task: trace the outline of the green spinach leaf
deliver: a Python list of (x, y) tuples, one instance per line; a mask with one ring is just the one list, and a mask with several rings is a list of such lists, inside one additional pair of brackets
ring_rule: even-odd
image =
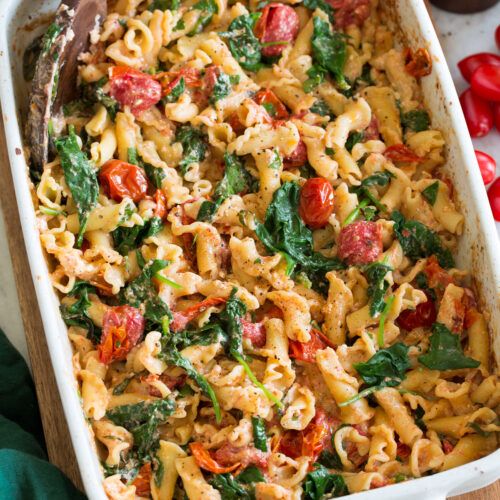
[(321, 500), (327, 496), (332, 497), (338, 497), (348, 494), (348, 489), (342, 476), (338, 474), (332, 474), (323, 466), (319, 464), (315, 464), (316, 468), (307, 474), (304, 481), (304, 500)]
[(305, 93), (310, 93), (319, 85), (324, 82), (328, 71), (319, 65), (312, 65), (310, 69), (307, 70), (307, 74), (309, 78), (303, 82), (303, 89)]
[(252, 423), (254, 443), (254, 447), (266, 453), (268, 449), (267, 444), (267, 438), (265, 424), (263, 419), (259, 417), (252, 416)]
[(437, 181), (430, 185), (422, 191), (422, 195), (431, 205), (435, 204), (439, 189), (439, 181)]
[(449, 249), (443, 247), (440, 239), (437, 234), (422, 223), (415, 220), (406, 220), (400, 212), (396, 211), (391, 213), (391, 217), (395, 222), (394, 231), (403, 249), (405, 255), (415, 260), (424, 257), (428, 257), (435, 254), (439, 263), (443, 268), (449, 268), (454, 266), (454, 260)]
[(148, 6), (147, 10), (153, 12), (156, 10), (166, 11), (167, 10), (176, 10), (179, 8), (180, 4), (180, 0), (153, 0), (153, 2)]
[(311, 105), (310, 111), (317, 114), (321, 116), (328, 116), (332, 119), (334, 119), (335, 115), (328, 105), (327, 102), (322, 99), (317, 99), (312, 106)]
[(223, 474), (215, 474), (213, 478), (210, 480), (210, 484), (215, 488), (220, 491), (221, 497), (222, 500), (251, 500), (255, 497), (250, 492), (229, 473)]
[(413, 110), (406, 113), (402, 113), (401, 120), (403, 126), (413, 131), (418, 132), (428, 130), (430, 125), (430, 119), (427, 111), (423, 110)]
[(131, 251), (137, 248), (142, 242), (145, 239), (155, 235), (163, 229), (163, 223), (159, 217), (155, 216), (145, 222), (143, 226), (137, 225), (130, 227), (119, 226), (114, 230), (111, 233), (116, 251), (125, 256)]
[(260, 11), (239, 16), (234, 19), (229, 26), (227, 31), (218, 35), (228, 40), (228, 45), (233, 56), (237, 60), (241, 67), (249, 71), (257, 71), (262, 67), (261, 58), (261, 46), (260, 42), (254, 33), (254, 27), (261, 15)]
[(430, 338), (430, 348), (426, 354), (419, 356), (418, 360), (423, 365), (432, 370), (451, 370), (467, 368), (477, 368), (480, 364), (480, 362), (464, 355), (460, 342), (460, 335), (452, 333), (446, 326), (440, 323), (434, 323), (432, 327), (432, 334)]
[(75, 204), (78, 211), (78, 217), (80, 226), (77, 239), (76, 246), (80, 247), (82, 243), (87, 224), (88, 218), (92, 209), (96, 206), (99, 192), (99, 186), (95, 169), (85, 154), (80, 149), (74, 129), (70, 127), (69, 135), (58, 138), (54, 142), (60, 157), (62, 169), (63, 169), (65, 180), (71, 192)]
[(344, 75), (343, 70), (347, 57), (345, 37), (340, 33), (331, 31), (330, 26), (328, 22), (318, 17), (313, 17), (313, 35), (311, 41), (313, 58), (314, 64), (325, 70), (329, 71), (333, 76), (339, 88), (343, 90), (351, 88)]
[(240, 78), (239, 75), (229, 75), (221, 71), (217, 78), (210, 97), (208, 101), (212, 104), (214, 104), (221, 99), (227, 97), (230, 93), (233, 85), (237, 84)]
[(371, 298), (370, 307), (370, 315), (373, 317), (382, 312), (385, 305), (384, 297), (390, 283), (384, 278), (388, 272), (393, 270), (392, 267), (382, 262), (374, 262), (366, 266), (365, 271), (364, 271), (369, 285), (367, 291), (367, 295)]
[(261, 482), (265, 482), (265, 478), (261, 471), (254, 465), (250, 465), (237, 476), (238, 481), (245, 484), (249, 484)]
[(334, 8), (325, 0), (304, 0), (303, 5), (308, 9), (312, 11), (316, 10), (318, 8), (324, 11), (328, 16), (331, 23), (334, 24)]
[(338, 259), (328, 258), (313, 250), (312, 232), (304, 223), (298, 213), (298, 206), (300, 194), (300, 187), (295, 182), (285, 182), (274, 194), (271, 202), (267, 210), (264, 224), (257, 222), (256, 234), (269, 252), (282, 254), (286, 258), (290, 274), (298, 263), (300, 269), (308, 273), (318, 271), (324, 272), (334, 269), (340, 269), (344, 267)]
[(346, 149), (350, 152), (352, 152), (353, 147), (358, 143), (363, 141), (364, 137), (364, 132), (362, 131), (357, 132), (355, 131), (351, 131), (349, 135), (345, 145)]
[(218, 6), (214, 0), (200, 0), (191, 8), (201, 11), (200, 15), (193, 29), (188, 35), (193, 35), (198, 33), (202, 31), (211, 21), (214, 14), (218, 13)]
[(82, 97), (87, 106), (90, 106), (95, 103), (99, 103), (103, 105), (113, 121), (119, 108), (118, 102), (110, 96), (104, 92), (103, 87), (108, 81), (107, 77), (104, 77), (94, 83), (90, 83), (82, 85)]
[(181, 77), (175, 86), (171, 89), (169, 93), (162, 98), (162, 103), (164, 104), (173, 103), (177, 102), (181, 95), (184, 93), (185, 89), (185, 81), (184, 77)]
[(200, 162), (204, 159), (208, 149), (205, 136), (200, 130), (188, 125), (182, 125), (177, 129), (175, 141), (181, 143), (183, 148), (183, 158), (179, 164), (182, 175), (186, 174), (188, 168), (191, 164)]

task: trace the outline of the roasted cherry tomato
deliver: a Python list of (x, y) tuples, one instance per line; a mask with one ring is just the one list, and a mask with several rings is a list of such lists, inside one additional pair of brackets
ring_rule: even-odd
[(253, 346), (258, 347), (263, 347), (266, 342), (266, 330), (264, 324), (261, 322), (252, 323), (244, 319), (241, 319), (243, 337), (249, 339)]
[(460, 95), (460, 101), (470, 135), (474, 138), (481, 137), (487, 135), (493, 126), (493, 116), (492, 111), (488, 103), (483, 99), (474, 93), (471, 89), (468, 89)]
[(291, 430), (287, 430), (281, 437), (277, 448), (279, 452), (284, 454), (291, 458), (296, 459), (302, 455), (303, 431)]
[(150, 485), (152, 472), (151, 468), (151, 464), (152, 463), (148, 462), (140, 467), (138, 474), (132, 483), (132, 485), (136, 487), (135, 495), (138, 497), (148, 498), (150, 497), (151, 489)]
[(327, 0), (327, 3), (331, 5), (335, 12), (335, 27), (343, 29), (347, 27), (347, 26), (354, 25), (361, 27), (365, 20), (369, 17), (371, 8), (370, 4), (370, 0)]
[(412, 76), (416, 78), (420, 78), (429, 75), (432, 71), (432, 60), (428, 51), (424, 48), (420, 48), (415, 51), (409, 48), (406, 48), (404, 53), (405, 65), (405, 71)]
[(284, 105), (274, 93), (273, 91), (268, 89), (259, 91), (255, 96), (254, 100), (257, 104), (264, 105), (269, 114), (273, 119), (280, 120), (284, 120), (289, 117), (289, 113)]
[(450, 284), (454, 282), (453, 277), (444, 269), (440, 266), (436, 256), (432, 255), (427, 259), (425, 267), (423, 272), (427, 275), (428, 286), (433, 289), (439, 289), (443, 290)]
[(135, 202), (142, 200), (146, 195), (148, 186), (148, 182), (144, 171), (136, 165), (131, 164), (124, 161), (113, 159), (105, 163), (101, 168), (99, 172), (99, 179), (101, 184), (109, 197), (116, 201), (122, 201), (124, 197), (129, 197)]
[(203, 445), (201, 442), (191, 442), (189, 446), (192, 454), (195, 459), (198, 466), (213, 473), (217, 474), (221, 474), (228, 473), (236, 469), (240, 466), (239, 462), (235, 463), (228, 467), (223, 467), (218, 464), (211, 456), (209, 452)]
[(435, 321), (437, 316), (436, 308), (434, 302), (427, 296), (428, 301), (418, 304), (414, 310), (407, 309), (401, 312), (397, 319), (397, 324), (405, 330), (410, 331), (419, 327), (431, 327)]
[(208, 298), (190, 307), (183, 311), (178, 311), (173, 313), (173, 319), (170, 325), (170, 329), (175, 332), (183, 330), (187, 324), (201, 314), (210, 307), (221, 305), (226, 303), (226, 299), (222, 297), (211, 297), (213, 298)]
[(285, 157), (283, 161), (283, 165), (285, 169), (297, 168), (303, 166), (307, 160), (307, 149), (305, 144), (301, 138), (299, 143), (292, 153), (287, 157)]
[(310, 464), (314, 463), (325, 447), (329, 446), (333, 432), (334, 432), (340, 423), (334, 418), (327, 415), (321, 408), (317, 408), (315, 415), (309, 424), (303, 432), (303, 437), (301, 455), (310, 457)]
[(500, 131), (500, 103), (493, 103), (493, 113), (494, 123), (498, 131)]
[(133, 114), (137, 115), (153, 106), (161, 99), (162, 93), (161, 85), (153, 76), (141, 72), (126, 66), (113, 66), (110, 71), (110, 95), (119, 102), (122, 107), (128, 106)]
[(99, 358), (102, 363), (108, 364), (114, 361), (120, 360), (124, 360), (130, 351), (140, 340), (143, 334), (145, 326), (145, 319), (137, 308), (126, 305), (122, 306), (109, 307), (103, 317), (103, 324), (101, 340), (98, 346)]
[(475, 150), (476, 157), (484, 184), (486, 185), (493, 181), (495, 177), (496, 169), (496, 161), (489, 155), (481, 151)]
[(483, 64), (500, 65), (500, 56), (490, 53), (483, 52), (481, 53), (473, 54), (459, 61), (457, 65), (462, 75), (466, 81), (470, 82), (472, 75), (477, 68)]
[(488, 190), (488, 197), (494, 218), (496, 221), (500, 221), (500, 176), (496, 179)]
[(333, 211), (334, 205), (334, 194), (332, 186), (325, 178), (312, 178), (307, 180), (300, 190), (299, 213), (304, 222), (313, 229), (323, 228), (328, 222), (328, 220)]
[[(175, 72), (170, 72), (160, 73), (154, 76), (154, 78), (158, 78), (162, 81), (163, 91), (163, 95), (168, 95), (176, 86), (182, 78), (186, 87), (196, 88), (197, 87), (201, 87), (202, 83), (201, 73), (199, 69), (194, 68), (186, 66)], [(165, 75), (172, 79), (165, 84)]]
[(382, 235), (379, 227), (374, 221), (358, 221), (347, 225), (341, 229), (338, 239), (338, 256), (350, 265), (363, 265), (368, 264), (377, 260), (383, 250)]
[(486, 100), (500, 102), (500, 65), (487, 64), (483, 64), (476, 69), (473, 74), (471, 80), (471, 87), (474, 93)]
[(254, 30), (262, 45), (261, 54), (267, 57), (273, 57), (281, 55), (283, 51), (297, 36), (299, 29), (299, 18), (297, 13), (291, 6), (280, 3), (270, 3), (263, 8), (262, 14), (257, 23)]
[(166, 198), (162, 190), (160, 189), (155, 190), (154, 199), (156, 205), (154, 211), (154, 216), (158, 217), (162, 220), (165, 216), (167, 211), (166, 202)]
[(291, 358), (310, 363), (316, 363), (316, 352), (327, 347), (333, 347), (333, 345), (329, 339), (320, 331), (316, 329), (311, 329), (311, 339), (307, 342), (302, 342), (291, 340), (289, 342), (289, 354)]
[(394, 162), (420, 162), (424, 160), (417, 155), (407, 146), (403, 144), (396, 144), (387, 148), (384, 153), (384, 156), (388, 159)]

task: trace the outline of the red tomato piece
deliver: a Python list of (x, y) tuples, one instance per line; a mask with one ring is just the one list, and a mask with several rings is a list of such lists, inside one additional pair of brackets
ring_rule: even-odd
[(494, 218), (496, 221), (500, 221), (500, 176), (496, 179), (488, 190), (488, 197)]
[(261, 90), (255, 95), (254, 100), (256, 103), (261, 105), (265, 104), (272, 105), (272, 111), (270, 114), (274, 119), (279, 120), (284, 120), (288, 118), (289, 114), (285, 106), (274, 93), (274, 92), (268, 89), (264, 89), (266, 90)]
[(420, 78), (429, 75), (432, 71), (432, 60), (430, 55), (426, 48), (420, 48), (414, 51), (410, 48), (406, 48), (404, 53), (405, 65), (405, 71), (412, 76), (416, 78)]
[(498, 25), (495, 31), (495, 38), (497, 47), (500, 49), (500, 25)]
[(383, 250), (381, 233), (377, 223), (370, 221), (357, 221), (342, 228), (338, 240), (338, 255), (341, 259), (346, 260), (349, 265), (362, 265), (370, 263), (378, 259)]
[(493, 103), (493, 113), (494, 123), (498, 131), (500, 131), (500, 103)]
[(135, 495), (139, 497), (149, 498), (151, 493), (150, 482), (152, 473), (151, 464), (152, 463), (148, 462), (140, 467), (138, 474), (132, 483), (132, 485), (136, 487)]
[(267, 468), (268, 464), (269, 454), (257, 449), (253, 446), (244, 446), (238, 447), (226, 442), (214, 453), (214, 459), (222, 466), (226, 466), (234, 464), (235, 462), (239, 463), (242, 468), (244, 468), (251, 464), (255, 465), (260, 468)]
[(417, 155), (407, 146), (403, 144), (396, 144), (387, 148), (384, 153), (384, 156), (388, 159), (394, 162), (420, 162), (424, 160)]
[(120, 306), (110, 307), (105, 313), (103, 317), (103, 324), (101, 340), (98, 346), (99, 358), (102, 363), (108, 364), (114, 361), (124, 360), (129, 352), (140, 340), (143, 334), (145, 326), (145, 319), (137, 308), (126, 305)]
[(314, 463), (323, 450), (331, 446), (331, 437), (333, 433), (340, 424), (336, 419), (326, 414), (321, 408), (317, 408), (315, 415), (309, 424), (303, 432), (302, 451), (301, 455), (310, 457), (310, 464)]
[(473, 54), (459, 61), (457, 65), (462, 75), (467, 82), (470, 82), (472, 75), (477, 68), (483, 64), (500, 65), (500, 56), (492, 53), (483, 52), (481, 53)]
[(283, 163), (284, 169), (289, 169), (301, 167), (307, 160), (307, 149), (305, 144), (301, 138), (299, 143), (290, 156), (284, 158)]
[(291, 358), (310, 363), (316, 363), (316, 352), (327, 347), (333, 347), (333, 345), (329, 339), (320, 331), (316, 329), (311, 329), (311, 339), (307, 342), (302, 343), (302, 342), (290, 340), (289, 343), (289, 354)]
[(299, 209), (299, 214), (305, 223), (309, 226), (314, 229), (322, 228), (328, 223), (328, 219), (333, 212), (334, 204), (334, 194), (332, 185), (325, 178), (311, 178), (306, 181), (302, 187), (300, 192)]
[(335, 27), (343, 29), (347, 27), (347, 26), (354, 25), (361, 27), (364, 22), (370, 15), (370, 0), (326, 0), (335, 10)]
[(154, 216), (158, 217), (162, 220), (164, 218), (167, 212), (166, 203), (166, 198), (164, 194), (161, 189), (157, 189), (155, 192), (154, 196), (154, 200), (156, 204), (154, 211)]
[(243, 337), (248, 338), (252, 344), (256, 347), (263, 347), (266, 342), (266, 330), (262, 322), (253, 323), (241, 318)]
[(183, 330), (187, 325), (191, 321), (201, 314), (210, 307), (221, 305), (226, 303), (226, 299), (222, 297), (211, 297), (213, 298), (208, 298), (182, 311), (173, 312), (173, 319), (170, 325), (170, 329), (175, 332)]
[(245, 132), (245, 127), (241, 122), (237, 114), (238, 113), (232, 113), (227, 120), (227, 121), (235, 133), (236, 135), (240, 135)]
[(438, 260), (434, 254), (427, 259), (424, 271), (427, 277), (429, 287), (434, 289), (436, 288), (444, 290), (448, 285), (454, 282), (453, 278), (451, 277), (449, 273), (440, 266)]
[(474, 138), (481, 137), (487, 135), (493, 126), (493, 115), (490, 105), (483, 99), (474, 93), (471, 89), (468, 89), (460, 95), (460, 101), (470, 135)]
[(428, 295), (426, 300), (428, 301), (418, 304), (414, 310), (407, 309), (401, 312), (397, 319), (397, 324), (405, 330), (410, 331), (419, 327), (431, 327), (435, 321), (437, 316), (436, 308), (433, 299), (432, 301)]
[(101, 168), (99, 172), (99, 180), (107, 195), (116, 201), (120, 202), (126, 197), (131, 198), (134, 202), (138, 202), (146, 197), (148, 186), (148, 182), (144, 171), (138, 166), (119, 160), (113, 159), (106, 162)]
[(453, 451), (454, 447), (454, 446), (449, 440), (445, 439), (442, 442), (442, 447), (445, 454), (448, 454)]
[(475, 150), (476, 157), (484, 184), (486, 185), (493, 181), (495, 177), (496, 169), (496, 161), (489, 155), (481, 151)]
[(279, 442), (278, 447), (278, 451), (286, 455), (291, 458), (295, 459), (301, 456), (302, 454), (303, 433), (301, 431), (291, 430), (287, 430), (282, 436)]
[(214, 460), (207, 449), (203, 445), (201, 442), (191, 442), (189, 445), (192, 454), (196, 461), (198, 466), (213, 473), (217, 474), (221, 474), (230, 472), (236, 469), (240, 466), (240, 463), (233, 463), (231, 466), (225, 467), (219, 465), (216, 460)]
[(158, 102), (162, 96), (162, 91), (161, 84), (152, 76), (125, 66), (113, 66), (110, 71), (110, 95), (119, 102), (122, 107), (129, 106), (132, 113), (137, 115), (150, 108)]
[(471, 80), (471, 87), (474, 93), (486, 100), (500, 102), (500, 65), (487, 64), (483, 64), (476, 69), (473, 74)]
[(299, 18), (297, 13), (291, 6), (280, 3), (272, 3), (265, 6), (254, 30), (256, 35), (259, 39), (263, 46), (261, 50), (262, 55), (269, 57), (279, 56), (288, 45), (295, 40), (299, 30)]
[(409, 457), (411, 453), (411, 448), (407, 445), (403, 443), (399, 442), (397, 442), (397, 457), (402, 458), (400, 459), (405, 459)]
[(367, 128), (365, 129), (365, 133), (364, 138), (366, 141), (373, 140), (377, 140), (380, 138), (378, 121), (375, 115), (373, 114), (370, 122)]

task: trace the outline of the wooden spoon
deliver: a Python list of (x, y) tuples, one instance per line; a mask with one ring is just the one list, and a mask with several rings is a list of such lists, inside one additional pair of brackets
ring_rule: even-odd
[(49, 27), (43, 39), (41, 52), (37, 62), (32, 84), (26, 133), (31, 152), (31, 163), (34, 170), (41, 171), (48, 159), (49, 147), (49, 133), (51, 120), (57, 120), (61, 115), (62, 106), (76, 97), (77, 85), (78, 55), (88, 48), (91, 31), (104, 20), (107, 10), (107, 0), (65, 0), (60, 5), (56, 13), (54, 21)]

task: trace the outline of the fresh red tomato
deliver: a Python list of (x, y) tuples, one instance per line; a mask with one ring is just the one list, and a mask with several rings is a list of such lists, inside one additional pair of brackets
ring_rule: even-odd
[(125, 359), (128, 353), (140, 340), (143, 334), (145, 326), (145, 319), (137, 308), (126, 305), (120, 306), (110, 307), (105, 313), (103, 317), (103, 324), (101, 340), (98, 346), (99, 358), (102, 363), (108, 364), (114, 361)]
[(491, 108), (487, 102), (472, 91), (472, 89), (468, 89), (460, 95), (460, 101), (470, 135), (474, 138), (481, 137), (487, 135), (493, 126), (493, 116)]
[(470, 82), (472, 75), (476, 69), (483, 64), (500, 65), (500, 56), (495, 54), (491, 53), (482, 52), (482, 53), (473, 54), (465, 58), (458, 62), (458, 67), (462, 75), (466, 81)]
[(496, 221), (500, 221), (500, 177), (497, 178), (493, 183), (488, 190), (488, 197), (494, 218)]
[(316, 352), (330, 346), (333, 347), (333, 345), (329, 339), (320, 331), (312, 328), (311, 333), (311, 339), (307, 342), (302, 343), (302, 342), (291, 340), (289, 342), (289, 354), (291, 358), (310, 363), (316, 363)]
[(495, 38), (497, 47), (500, 49), (500, 25), (498, 25), (495, 31)]
[(496, 161), (489, 155), (481, 151), (475, 150), (476, 157), (484, 184), (486, 185), (493, 181), (495, 177), (496, 169)]
[(240, 466), (239, 462), (235, 463), (228, 467), (223, 467), (216, 462), (211, 456), (209, 452), (203, 445), (201, 442), (191, 442), (189, 446), (192, 454), (196, 461), (198, 466), (213, 473), (218, 474), (222, 474), (230, 472), (236, 469)]
[(476, 69), (473, 74), (471, 80), (471, 86), (474, 93), (486, 100), (498, 102), (500, 101), (500, 65), (487, 64), (483, 64)]
[(280, 3), (271, 3), (265, 6), (254, 30), (256, 35), (262, 43), (261, 53), (267, 57), (273, 57), (281, 55), (283, 51), (296, 37), (298, 33), (300, 24), (298, 14), (291, 6)]
[(290, 156), (283, 158), (283, 164), (285, 169), (298, 168), (305, 164), (307, 160), (307, 148), (305, 144), (301, 138), (299, 143)]
[(426, 48), (420, 48), (414, 51), (410, 48), (406, 48), (404, 53), (405, 65), (405, 71), (412, 76), (416, 78), (420, 78), (429, 75), (432, 71), (432, 60), (430, 55)]
[(186, 325), (210, 307), (221, 305), (226, 303), (226, 299), (222, 297), (211, 297), (213, 298), (208, 298), (190, 307), (183, 311), (178, 311), (173, 313), (173, 319), (170, 324), (170, 329), (175, 332), (185, 329)]
[(424, 160), (417, 155), (407, 146), (403, 144), (396, 144), (387, 148), (384, 153), (384, 156), (388, 159), (394, 162), (420, 162)]
[(266, 330), (264, 324), (260, 322), (253, 323), (244, 319), (241, 319), (243, 337), (249, 339), (253, 346), (258, 347), (263, 347), (266, 342)]
[(270, 111), (268, 111), (270, 115), (273, 119), (280, 120), (284, 120), (288, 118), (289, 114), (285, 106), (274, 93), (272, 90), (267, 89), (259, 91), (255, 96), (254, 100), (257, 104), (264, 105), (264, 104), (269, 105), (268, 107)]
[(152, 472), (151, 463), (147, 462), (140, 468), (138, 474), (132, 483), (132, 485), (136, 487), (135, 495), (138, 497), (148, 498), (150, 497), (151, 489), (150, 485)]
[(132, 113), (137, 115), (150, 108), (154, 105), (161, 99), (162, 93), (161, 85), (152, 75), (146, 74), (126, 66), (113, 66), (110, 71), (110, 95), (119, 102), (122, 107), (129, 106)]
[(334, 194), (332, 185), (325, 178), (312, 178), (307, 180), (300, 190), (299, 213), (304, 222), (313, 229), (318, 229), (323, 227), (328, 223), (328, 219), (333, 212), (334, 204)]
[(493, 113), (494, 123), (498, 131), (500, 131), (500, 103), (493, 103)]
[(435, 321), (437, 316), (436, 308), (434, 302), (427, 296), (427, 301), (417, 305), (415, 310), (407, 309), (401, 312), (397, 319), (397, 324), (405, 330), (410, 331), (419, 327), (431, 327)]
[(142, 200), (146, 195), (148, 186), (148, 182), (144, 171), (136, 165), (131, 164), (124, 161), (113, 159), (105, 163), (101, 168), (99, 172), (99, 179), (101, 184), (109, 197), (118, 202), (122, 201), (124, 197), (129, 197), (135, 202)]

